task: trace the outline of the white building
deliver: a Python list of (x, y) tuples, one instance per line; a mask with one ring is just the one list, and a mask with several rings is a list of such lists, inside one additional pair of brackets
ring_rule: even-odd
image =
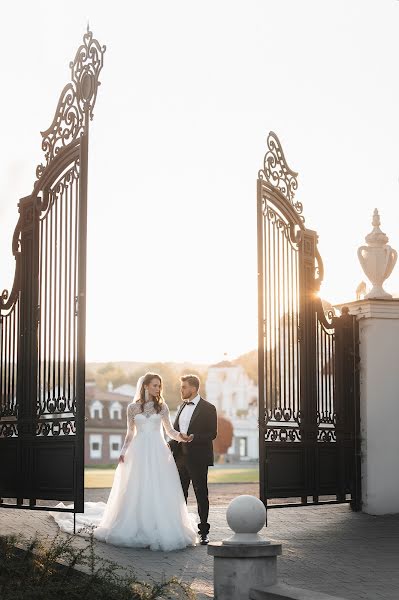
[(208, 401), (215, 405), (219, 414), (229, 419), (233, 426), (233, 442), (228, 452), (231, 459), (246, 461), (257, 460), (259, 455), (258, 450), (258, 417), (257, 410), (258, 388), (248, 376), (242, 366), (234, 364), (228, 361), (224, 361), (209, 367), (206, 383), (206, 397)]

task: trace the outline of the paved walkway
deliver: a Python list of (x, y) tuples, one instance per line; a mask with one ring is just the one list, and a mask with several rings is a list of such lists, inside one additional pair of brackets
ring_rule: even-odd
[[(278, 559), (280, 580), (292, 585), (341, 596), (349, 600), (399, 600), (399, 516), (373, 517), (359, 513), (352, 513), (347, 505), (275, 509), (269, 511), (268, 526), (264, 533), (270, 538), (283, 544), (283, 555)], [(96, 542), (97, 553), (122, 565), (133, 567), (139, 576), (158, 579), (175, 575), (192, 584), (200, 600), (213, 598), (212, 574), (213, 564), (205, 547), (200, 546), (182, 551), (169, 553), (120, 548)], [(13, 509), (0, 509), (0, 534), (20, 532), (29, 537), (38, 531), (42, 535), (54, 535), (58, 529), (46, 512), (21, 511)], [(256, 486), (227, 484), (211, 487), (212, 507), (210, 518), (211, 526), (211, 538), (216, 541), (228, 536), (230, 532), (225, 520), (226, 505), (230, 497), (240, 493), (256, 493)], [(107, 500), (109, 490), (87, 490), (86, 500)], [(76, 543), (81, 545), (82, 541), (77, 535)], [(191, 497), (190, 510), (194, 510)]]

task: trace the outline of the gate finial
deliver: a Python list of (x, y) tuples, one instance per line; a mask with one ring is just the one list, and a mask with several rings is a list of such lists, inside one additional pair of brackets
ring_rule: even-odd
[(268, 150), (264, 157), (264, 167), (258, 173), (258, 177), (268, 182), (273, 187), (279, 190), (284, 197), (292, 204), (298, 214), (302, 214), (303, 208), (302, 203), (298, 202), (294, 203), (293, 201), (298, 185), (297, 177), (298, 173), (291, 170), (287, 163), (280, 141), (275, 133), (271, 131), (268, 136), (267, 141)]
[(77, 50), (74, 61), (70, 61), (71, 75), (71, 80), (64, 88), (61, 93), (52, 123), (46, 131), (42, 132), (42, 149), (45, 153), (46, 164), (40, 164), (36, 170), (36, 175), (39, 180), (45, 169), (61, 150), (87, 132), (88, 121), (92, 119), (99, 85), (99, 75), (103, 66), (103, 56), (107, 47), (101, 45), (94, 37), (87, 23), (87, 31), (83, 37), (83, 42)]

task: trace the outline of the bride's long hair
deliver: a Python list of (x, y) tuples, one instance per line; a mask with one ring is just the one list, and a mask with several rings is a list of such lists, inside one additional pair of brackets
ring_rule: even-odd
[(153, 396), (152, 398), (154, 402), (154, 408), (157, 414), (161, 411), (164, 400), (162, 394), (163, 383), (161, 376), (155, 373), (150, 372), (146, 373), (142, 382), (141, 387), (139, 394), (139, 399), (138, 397), (137, 402), (141, 404), (141, 412), (144, 412), (144, 405), (146, 401), (145, 391), (145, 386), (149, 384), (154, 378), (158, 379), (160, 383), (160, 391), (159, 396), (155, 397)]

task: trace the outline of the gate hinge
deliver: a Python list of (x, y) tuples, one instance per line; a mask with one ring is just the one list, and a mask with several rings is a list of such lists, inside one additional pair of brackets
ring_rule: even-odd
[(78, 316), (79, 304), (79, 300), (78, 296), (75, 296), (75, 302), (74, 315), (77, 316)]

